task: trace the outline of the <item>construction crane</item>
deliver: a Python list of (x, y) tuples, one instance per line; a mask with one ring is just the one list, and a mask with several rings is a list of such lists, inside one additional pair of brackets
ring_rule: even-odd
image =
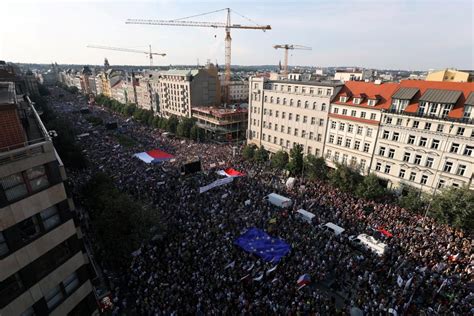
[(153, 66), (153, 55), (163, 56), (163, 57), (167, 55), (164, 53), (158, 53), (152, 52), (151, 47), (151, 45), (149, 45), (149, 51), (143, 51), (131, 49), (123, 48), (112, 47), (96, 45), (89, 45), (86, 47), (91, 48), (101, 49), (108, 50), (113, 50), (117, 51), (128, 52), (146, 54), (149, 56), (150, 64), (150, 66)]
[[(200, 27), (220, 28), (224, 28), (226, 33), (225, 42), (225, 71), (224, 94), (224, 99), (227, 103), (229, 100), (229, 83), (231, 79), (231, 35), (230, 33), (231, 29), (263, 30), (261, 31), (271, 30), (271, 25), (259, 25), (253, 21), (246, 17), (229, 8), (228, 8), (186, 17), (172, 20), (158, 20), (136, 19), (128, 19), (125, 24), (134, 24), (157, 25), (179, 26)], [(225, 23), (221, 22), (208, 22), (184, 21), (187, 19), (223, 11), (227, 11), (227, 18)], [(255, 24), (255, 26), (251, 26), (231, 23), (231, 11)]]
[(284, 49), (285, 51), (283, 69), (283, 75), (288, 75), (288, 50), (292, 50), (296, 49), (301, 50), (313, 50), (311, 49), (313, 48), (300, 45), (293, 45), (287, 44), (284, 44), (280, 45), (274, 45), (273, 48), (278, 49)]

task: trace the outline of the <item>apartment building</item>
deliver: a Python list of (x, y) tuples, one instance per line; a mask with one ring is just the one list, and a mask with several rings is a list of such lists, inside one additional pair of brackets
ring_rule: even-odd
[(428, 73), (426, 77), (426, 81), (434, 81), (455, 82), (472, 82), (474, 77), (472, 71), (471, 72), (465, 71), (460, 71), (453, 69), (445, 69), (443, 70), (435, 71)]
[[(248, 102), (249, 92), (249, 84), (248, 80), (244, 80), (243, 79), (239, 80), (232, 80), (230, 81), (228, 86), (229, 96), (229, 101), (232, 102)], [(224, 92), (225, 86), (224, 87), (225, 80), (224, 76), (221, 76), (221, 82), (220, 80), (221, 90), (221, 95), (224, 96)]]
[(391, 97), (390, 107), (383, 112), (381, 121), (380, 130), (371, 171), (375, 172), (379, 177), (388, 181), (388, 187), (397, 187), (405, 183), (426, 191), (433, 191), (448, 186), (458, 186), (467, 185), (474, 189), (472, 181), (474, 169), (474, 95), (474, 83), (437, 82), (408, 80), (401, 82), (398, 89)]
[(97, 310), (89, 274), (89, 262), (82, 243), (82, 235), (73, 214), (74, 205), (67, 193), (63, 183), (66, 179), (64, 167), (36, 110), (28, 98), (16, 94), (13, 83), (0, 83), (0, 281), (0, 315), (91, 315)]
[(197, 119), (196, 125), (205, 131), (206, 138), (216, 140), (220, 142), (238, 141), (239, 140), (245, 139), (247, 126), (248, 114), (248, 110), (245, 108), (225, 108), (203, 107), (196, 107), (192, 109), (192, 116)]
[(372, 72), (371, 70), (363, 69), (351, 68), (353, 69), (340, 69), (336, 70), (334, 77), (334, 80), (338, 80), (343, 82), (352, 81), (363, 81), (372, 77)]
[(165, 117), (173, 115), (180, 117), (191, 117), (192, 113), (192, 107), (203, 106), (216, 106), (220, 104), (220, 89), (217, 68), (210, 63), (206, 68), (187, 70), (170, 70), (159, 73), (159, 86), (158, 91), (160, 103), (160, 114)]
[(328, 128), (326, 133), (324, 155), (328, 166), (335, 167), (337, 163), (345, 164), (359, 167), (362, 174), (367, 174), (371, 166), (373, 156), (379, 131), (379, 126), (383, 110), (390, 108), (390, 97), (398, 89), (398, 84), (394, 83), (376, 83), (357, 81), (347, 81), (334, 99), (327, 114), (328, 118)]
[(119, 102), (124, 104), (127, 103), (126, 85), (126, 81), (122, 80), (121, 78), (117, 78), (117, 80), (114, 80), (110, 90), (111, 92), (111, 98)]
[(332, 98), (342, 88), (342, 84), (337, 84), (307, 81), (271, 80), (264, 78), (250, 77), (249, 98), (248, 133), (247, 138), (248, 142), (261, 146), (273, 153), (281, 149), (288, 151), (296, 144), (301, 144), (306, 154), (322, 155), (327, 125), (327, 114)]

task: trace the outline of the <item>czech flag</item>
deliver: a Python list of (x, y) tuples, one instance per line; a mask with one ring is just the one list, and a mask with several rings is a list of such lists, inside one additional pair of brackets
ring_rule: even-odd
[(245, 174), (238, 171), (232, 168), (228, 168), (224, 170), (217, 171), (217, 174), (228, 177), (236, 177), (245, 176)]
[(297, 283), (298, 286), (302, 286), (307, 285), (311, 283), (311, 279), (309, 274), (303, 274), (298, 278)]
[(382, 227), (380, 227), (378, 228), (378, 232), (379, 232), (386, 236), (387, 237), (391, 238), (392, 236), (393, 238), (393, 234), (392, 234), (386, 230)]
[(146, 163), (158, 163), (164, 161), (169, 160), (174, 158), (175, 157), (167, 153), (157, 149), (153, 149), (155, 150), (152, 150), (135, 154), (136, 155), (133, 156), (138, 158)]

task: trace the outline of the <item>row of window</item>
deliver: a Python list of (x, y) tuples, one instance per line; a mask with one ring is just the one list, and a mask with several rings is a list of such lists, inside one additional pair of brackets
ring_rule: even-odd
[[(317, 88), (302, 86), (303, 87), (297, 86), (278, 84), (272, 84), (274, 85), (270, 85), (270, 89), (277, 91), (282, 91), (298, 93), (316, 95), (322, 96), (323, 95), (330, 96), (332, 93), (332, 89), (328, 88), (324, 89), (326, 90), (325, 92), (323, 88)], [(258, 85), (256, 82), (254, 85), (254, 89), (258, 89)]]
[(272, 125), (272, 123), (268, 123), (264, 122), (263, 127), (264, 128), (271, 130), (278, 131), (282, 133), (287, 133), (287, 134), (299, 137), (306, 138), (320, 142), (322, 141), (322, 134), (318, 133), (315, 138), (315, 134), (312, 132), (307, 133), (305, 130), (301, 130), (300, 134), (298, 128), (293, 129), (290, 127), (286, 127), (286, 130), (284, 125), (280, 125), (276, 124)]
[(350, 160), (348, 160), (349, 158), (348, 154), (342, 154), (342, 157), (341, 154), (337, 151), (336, 150), (333, 157), (332, 154), (332, 150), (328, 149), (326, 152), (325, 158), (329, 160), (333, 159), (332, 160), (337, 163), (348, 164), (351, 166), (358, 166), (361, 170), (365, 172), (366, 164), (366, 160), (362, 158), (358, 164), (358, 158), (355, 156), (351, 156)]
[[(296, 114), (294, 118), (296, 122), (300, 122), (301, 118), (303, 123), (307, 123), (309, 117), (305, 115), (301, 116), (300, 114)], [(269, 117), (273, 117), (273, 110), (264, 108), (264, 115), (268, 115)], [(317, 117), (311, 117), (311, 125), (315, 125), (317, 121)], [(320, 118), (318, 122), (319, 127), (324, 125), (324, 119)], [(288, 115), (288, 120), (291, 121), (293, 120), (293, 113), (289, 112)], [(280, 118), (280, 111), (276, 110), (274, 113), (275, 114), (275, 118)], [(286, 112), (282, 111), (281, 114), (281, 119), (286, 119)]]
[(351, 148), (355, 150), (360, 150), (364, 152), (368, 153), (370, 149), (370, 143), (364, 142), (363, 145), (362, 150), (361, 147), (361, 141), (359, 140), (355, 140), (352, 146), (352, 139), (347, 137), (343, 143), (343, 137), (341, 136), (335, 137), (335, 135), (331, 134), (330, 134), (328, 138), (328, 143), (333, 144), (335, 144), (339, 146), (343, 146), (347, 148)]
[[(295, 104), (295, 103), (294, 99), (289, 98), (291, 99), (276, 97), (276, 98), (272, 96), (269, 97), (267, 96), (264, 97), (264, 102), (268, 103), (272, 103), (285, 105), (294, 106)], [(304, 109), (309, 109), (310, 107), (310, 102), (305, 100), (304, 105)], [(318, 107), (317, 102), (313, 102), (312, 105), (311, 109), (314, 110), (318, 110)], [(296, 100), (296, 105), (297, 109), (298, 108), (302, 107), (302, 101), (300, 100)], [(327, 104), (323, 103), (320, 108), (320, 111), (326, 111), (326, 105)]]
[(45, 166), (36, 166), (30, 169), (15, 174), (0, 178), (0, 186), (3, 190), (8, 201), (14, 201), (39, 191), (49, 186), (49, 182)]
[[(262, 134), (262, 140), (271, 143), (275, 144), (287, 149), (291, 149), (292, 147), (291, 146), (295, 147), (298, 143), (296, 142), (291, 143), (291, 141), (280, 138), (274, 136)], [(308, 154), (313, 154), (317, 156), (321, 155), (320, 154), (320, 149), (316, 148), (316, 149), (313, 153), (313, 149), (311, 146), (307, 146), (306, 151), (304, 151), (306, 147), (302, 144), (300, 144), (302, 147), (304, 152)], [(255, 133), (253, 136), (255, 137)]]
[[(359, 113), (360, 118), (365, 119), (367, 118), (367, 112), (365, 111), (360, 111), (360, 115)], [(375, 113), (370, 113), (370, 120), (376, 120), (377, 118), (377, 114)], [(357, 110), (351, 110), (350, 115), (350, 116), (355, 117), (357, 117)], [(341, 113), (343, 115), (348, 115), (348, 109), (344, 108), (342, 108)], [(339, 114), (339, 109), (338, 107), (334, 107), (332, 112), (335, 114)]]
[[(347, 124), (343, 122), (339, 122), (339, 124), (338, 125), (336, 121), (330, 121), (330, 128), (334, 130), (337, 129), (340, 131), (346, 131), (346, 125), (347, 127), (347, 132), (349, 133), (353, 133), (354, 131), (354, 126), (357, 135), (362, 135), (363, 133), (363, 126), (355, 125), (351, 124)], [(366, 136), (368, 137), (372, 137), (373, 133), (373, 129), (371, 128), (366, 128)]]

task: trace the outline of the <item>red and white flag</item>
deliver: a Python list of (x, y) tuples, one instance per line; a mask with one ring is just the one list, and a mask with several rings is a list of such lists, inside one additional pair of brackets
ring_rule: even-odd
[(217, 171), (217, 174), (228, 177), (238, 177), (245, 176), (245, 174), (232, 168), (228, 168), (226, 169)]

